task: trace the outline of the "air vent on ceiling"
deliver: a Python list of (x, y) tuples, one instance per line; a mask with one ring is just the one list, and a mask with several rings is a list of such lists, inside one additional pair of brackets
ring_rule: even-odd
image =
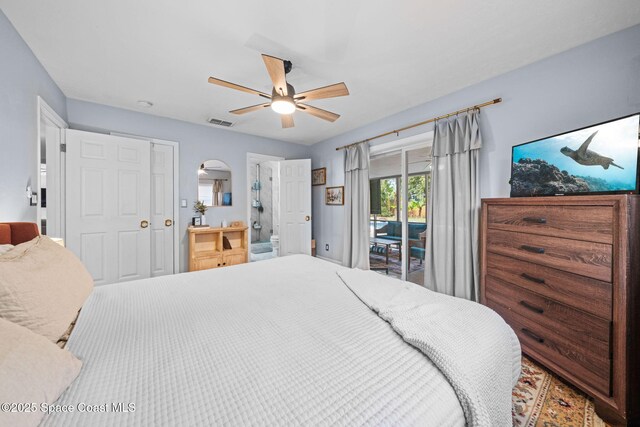
[(231, 122), (213, 118), (209, 118), (208, 121), (208, 123), (215, 125), (227, 127), (230, 127), (234, 124)]

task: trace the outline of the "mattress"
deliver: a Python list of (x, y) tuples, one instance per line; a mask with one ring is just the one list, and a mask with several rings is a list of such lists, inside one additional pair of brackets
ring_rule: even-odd
[(464, 414), (455, 392), (446, 378), (425, 354), (409, 344), (347, 287), (335, 272), (342, 267), (309, 256), (291, 256), (262, 262), (97, 287), (84, 306), (66, 348), (84, 362), (80, 375), (56, 403), (60, 407), (74, 407), (73, 412), (52, 412), (44, 418), (42, 426), (61, 426), (168, 425), (175, 426), (214, 425), (404, 425), (453, 426), (465, 424)]

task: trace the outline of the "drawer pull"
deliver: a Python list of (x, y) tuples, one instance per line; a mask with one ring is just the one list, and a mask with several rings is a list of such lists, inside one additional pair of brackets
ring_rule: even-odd
[(544, 248), (526, 245), (521, 245), (521, 247), (520, 248), (526, 251), (539, 254), (543, 254), (545, 253), (545, 249)]
[(522, 221), (533, 223), (542, 224), (546, 224), (547, 222), (546, 218), (536, 217), (526, 217), (522, 219), (524, 220)]
[(522, 273), (521, 276), (522, 277), (527, 280), (537, 283), (541, 284), (545, 284), (545, 280), (543, 279), (528, 275), (527, 273)]
[(522, 299), (519, 303), (519, 304), (528, 309), (537, 313), (542, 314), (544, 313), (544, 310), (541, 308), (534, 306), (523, 300)]
[(526, 335), (538, 342), (541, 343), (545, 342), (543, 341), (545, 340), (529, 330), (525, 328), (521, 328), (521, 331)]

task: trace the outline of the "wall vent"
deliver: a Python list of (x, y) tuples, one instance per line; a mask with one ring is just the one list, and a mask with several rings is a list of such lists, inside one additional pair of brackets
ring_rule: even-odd
[(214, 118), (210, 118), (206, 121), (208, 121), (208, 123), (215, 125), (227, 127), (230, 127), (234, 124), (231, 122), (222, 120)]

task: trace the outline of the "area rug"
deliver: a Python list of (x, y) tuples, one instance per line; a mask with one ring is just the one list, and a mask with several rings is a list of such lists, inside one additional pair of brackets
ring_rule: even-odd
[(513, 425), (519, 427), (609, 427), (595, 413), (592, 401), (579, 391), (527, 358), (523, 356), (522, 363), (522, 374), (512, 393), (513, 399)]
[[(392, 251), (389, 255), (389, 262), (388, 266), (390, 274), (400, 276), (401, 274), (402, 265), (398, 259), (398, 254), (396, 250), (392, 250)], [(370, 252), (370, 262), (378, 267), (384, 266), (387, 267), (385, 263), (386, 257), (384, 253), (380, 253)], [(414, 271), (423, 270), (424, 266), (420, 264), (420, 260), (412, 257), (409, 271)]]

